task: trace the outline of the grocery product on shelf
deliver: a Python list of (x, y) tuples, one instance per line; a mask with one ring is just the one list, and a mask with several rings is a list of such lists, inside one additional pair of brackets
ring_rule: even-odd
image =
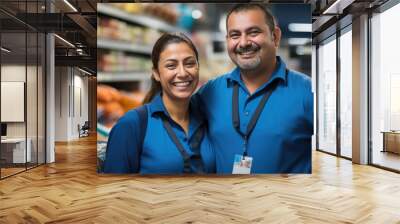
[(179, 15), (178, 11), (173, 7), (173, 4), (159, 4), (151, 3), (135, 4), (113, 3), (112, 2), (112, 6), (133, 14), (139, 14), (157, 17), (158, 18), (164, 21), (173, 25), (177, 22)]
[(111, 3), (110, 5), (114, 7), (119, 8), (129, 13), (136, 14), (142, 13), (143, 11), (143, 4), (135, 4), (117, 3)]
[(122, 52), (114, 51), (107, 52), (101, 53), (98, 59), (98, 70), (104, 72), (125, 72), (134, 71), (141, 72), (139, 71), (147, 72), (151, 71), (151, 62), (148, 58), (129, 55)]
[(113, 18), (99, 17), (98, 19), (98, 23), (97, 36), (100, 38), (115, 40), (132, 43), (138, 45), (142, 45), (151, 46), (161, 34), (161, 32), (157, 30), (149, 28), (132, 25), (124, 21), (118, 20)]
[(106, 127), (112, 127), (115, 122), (128, 111), (142, 105), (142, 101), (144, 97), (144, 94), (139, 92), (131, 93), (126, 92), (118, 90), (110, 86), (102, 84), (97, 85), (97, 110), (98, 122)]

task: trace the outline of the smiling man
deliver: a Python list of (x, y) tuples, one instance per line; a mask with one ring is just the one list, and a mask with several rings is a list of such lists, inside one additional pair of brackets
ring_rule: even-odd
[(238, 4), (232, 8), (228, 14), (226, 23), (227, 31), (226, 38), (229, 56), (237, 66), (234, 70), (206, 83), (193, 98), (201, 104), (204, 113), (208, 119), (211, 142), (216, 152), (217, 173), (225, 174), (272, 173), (311, 173), (311, 137), (313, 133), (313, 98), (310, 78), (304, 74), (288, 69), (282, 59), (276, 54), (281, 38), (281, 32), (270, 12), (259, 4)]

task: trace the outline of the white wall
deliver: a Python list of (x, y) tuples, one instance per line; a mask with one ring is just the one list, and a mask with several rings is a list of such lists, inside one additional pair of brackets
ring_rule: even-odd
[(68, 69), (67, 67), (56, 67), (55, 70), (55, 141), (67, 141), (68, 139), (68, 109), (69, 106), (68, 101), (69, 100), (68, 91), (69, 82)]
[[(79, 138), (78, 128), (78, 124), (83, 125), (88, 119), (88, 78), (83, 76), (83, 73), (75, 68), (69, 67), (56, 67), (56, 83), (55, 106), (56, 131), (55, 140), (58, 141), (67, 141)], [(80, 109), (82, 110), (80, 114)]]
[[(35, 68), (35, 73), (36, 71), (36, 67), (31, 66), (25, 67), (25, 65), (2, 65), (1, 68), (1, 81), (13, 81), (24, 82), (26, 83), (25, 77), (26, 73), (26, 68), (27, 70), (29, 75)], [(7, 122), (7, 136), (10, 137), (25, 137), (25, 122)], [(33, 102), (32, 97), (36, 98), (36, 89), (28, 88), (27, 91), (28, 89), (27, 98), (28, 96), (27, 102)], [(34, 119), (35, 118), (29, 117), (32, 115), (28, 113), (28, 121), (30, 121)], [(1, 110), (7, 110), (7, 108), (1, 108)], [(28, 125), (28, 128), (33, 127), (32, 125)], [(32, 92), (28, 91), (30, 90), (34, 91)], [(34, 84), (36, 85), (36, 81)]]
[(83, 74), (78, 70), (74, 70), (74, 84), (73, 82), (74, 90), (73, 95), (74, 102), (72, 126), (73, 127), (72, 131), (72, 135), (74, 136), (78, 136), (78, 130), (77, 128), (78, 124), (83, 125), (85, 121), (88, 121), (88, 78), (86, 77), (80, 76)]
[[(20, 81), (25, 82), (25, 76), (26, 72), (25, 69), (26, 69), (24, 64), (24, 66), (20, 65), (2, 65), (1, 68), (1, 80), (4, 81)], [(10, 137), (25, 137), (25, 123), (23, 122), (10, 122), (12, 123), (7, 123), (7, 136)], [(5, 110), (8, 108), (1, 108), (1, 110)]]

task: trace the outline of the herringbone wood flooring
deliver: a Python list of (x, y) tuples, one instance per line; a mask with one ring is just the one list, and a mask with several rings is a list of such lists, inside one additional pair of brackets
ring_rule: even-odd
[(40, 167), (4, 180), (0, 181), (0, 223), (172, 223), (374, 223), (400, 223), (400, 175), (368, 166), (351, 165), (351, 162), (318, 152), (313, 153), (313, 175), (294, 175), (286, 176), (276, 175), (205, 177), (149, 176), (145, 177), (104, 175), (96, 175), (96, 156), (95, 137), (90, 137), (83, 140), (66, 144), (57, 144), (56, 153), (57, 163)]

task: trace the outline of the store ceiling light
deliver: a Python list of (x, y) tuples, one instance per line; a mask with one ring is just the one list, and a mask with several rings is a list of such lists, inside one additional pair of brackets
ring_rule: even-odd
[(196, 9), (197, 10), (193, 10), (192, 13), (192, 17), (195, 19), (200, 19), (202, 16), (202, 12), (200, 10)]
[(311, 32), (312, 30), (312, 24), (308, 23), (291, 23), (288, 25), (288, 29), (292, 32)]
[(12, 51), (6, 48), (2, 47), (0, 48), (2, 52), (3, 51), (7, 53), (10, 53)]
[(219, 24), (219, 28), (222, 33), (226, 34), (227, 30), (226, 29), (226, 20), (227, 14), (223, 14), (220, 18)]
[(60, 36), (56, 34), (54, 34), (55, 36), (56, 37), (68, 45), (74, 48), (75, 48), (75, 45), (74, 45), (65, 39)]
[(289, 38), (288, 40), (288, 44), (291, 45), (304, 45), (308, 43), (309, 42), (311, 42), (311, 39), (309, 38)]
[(307, 46), (297, 46), (296, 49), (296, 54), (301, 55), (311, 55), (312, 52), (311, 47)]
[(78, 71), (79, 70), (84, 73), (90, 76), (92, 76), (92, 73), (89, 73), (89, 72), (78, 67)]
[(78, 12), (78, 10), (69, 2), (67, 1), (69, 0), (64, 0), (64, 1), (74, 12)]

